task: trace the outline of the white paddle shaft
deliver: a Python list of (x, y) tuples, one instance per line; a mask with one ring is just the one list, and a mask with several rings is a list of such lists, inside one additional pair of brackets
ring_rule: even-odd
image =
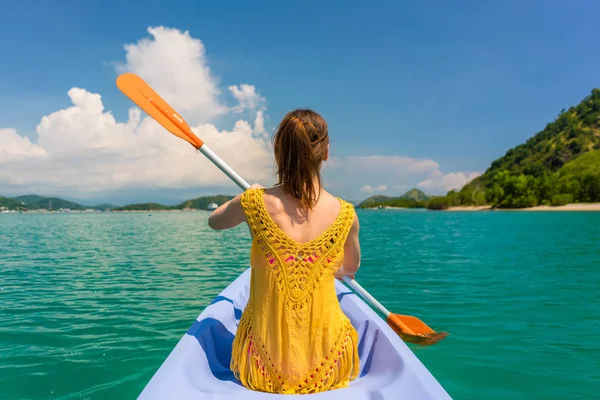
[(379, 302), (362, 287), (357, 281), (353, 279), (349, 276), (344, 276), (343, 281), (348, 285), (368, 303), (369, 303), (375, 308), (385, 315), (387, 319), (391, 313)]
[(251, 185), (246, 181), (239, 175), (227, 164), (211, 150), (210, 150), (206, 144), (204, 144), (198, 149), (202, 153), (212, 162), (241, 188), (246, 191)]

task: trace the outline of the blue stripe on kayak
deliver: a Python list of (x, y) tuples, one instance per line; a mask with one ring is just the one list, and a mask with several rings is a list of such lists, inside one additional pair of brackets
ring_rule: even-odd
[(234, 376), (230, 368), (232, 349), (232, 344), (234, 336), (220, 321), (213, 318), (206, 318), (199, 321), (196, 320), (186, 333), (195, 337), (206, 355), (210, 369), (214, 377), (220, 380), (233, 382), (242, 385)]
[[(377, 328), (374, 333), (374, 338), (372, 343), (370, 343), (369, 349), (363, 367), (359, 376), (362, 378), (369, 372), (374, 354), (375, 348), (375, 344), (377, 341), (379, 335), (379, 331)], [(364, 355), (366, 337), (367, 337), (370, 324), (370, 320), (366, 320), (364, 324), (364, 328), (362, 330), (362, 334), (358, 334), (360, 338), (358, 346), (358, 351), (360, 359), (363, 359)], [(355, 293), (351, 291), (347, 292), (342, 292), (337, 295), (339, 303), (346, 295), (354, 295)]]
[(361, 357), (362, 357), (363, 351), (364, 343), (369, 325), (370, 321), (368, 320), (366, 320), (364, 326), (363, 332), (361, 336), (361, 338), (358, 345), (358, 352)]
[(339, 302), (341, 302), (344, 296), (345, 297), (347, 295), (352, 295), (355, 293), (351, 292), (342, 292), (337, 295), (337, 297)]
[[(223, 296), (218, 296), (209, 304), (211, 305), (217, 303), (221, 301), (226, 301), (234, 305), (234, 304), (233, 300)], [(242, 314), (242, 310), (239, 309), (234, 306), (234, 311), (235, 317), (237, 320), (241, 319)]]
[[(365, 376), (369, 371), (371, 366), (374, 354), (376, 344), (378, 340), (379, 333), (380, 333), (379, 329), (376, 329), (374, 333), (374, 337), (369, 350), (369, 353), (366, 360), (363, 368), (360, 374), (361, 378)], [(364, 333), (363, 338), (366, 336), (366, 329), (365, 331), (365, 335)]]

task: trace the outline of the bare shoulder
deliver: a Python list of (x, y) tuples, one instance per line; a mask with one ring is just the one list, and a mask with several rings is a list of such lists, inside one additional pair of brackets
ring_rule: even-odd
[(326, 210), (334, 214), (338, 214), (341, 210), (342, 204), (339, 198), (324, 190), (320, 194), (318, 205), (322, 210)]
[(278, 214), (286, 211), (286, 207), (286, 197), (283, 192), (282, 188), (278, 187), (273, 187), (271, 188), (264, 189), (264, 194), (263, 198), (266, 209), (272, 214)]

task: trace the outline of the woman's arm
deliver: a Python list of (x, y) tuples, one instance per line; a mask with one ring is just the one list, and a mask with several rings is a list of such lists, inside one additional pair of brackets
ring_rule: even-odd
[[(239, 194), (229, 201), (217, 208), (210, 216), (208, 221), (209, 227), (215, 230), (223, 230), (233, 228), (246, 221), (246, 216), (241, 203), (241, 198), (242, 194)], [(264, 187), (259, 184), (254, 184), (247, 190)]]
[(225, 203), (212, 212), (208, 221), (209, 227), (215, 230), (223, 230), (233, 228), (246, 221), (246, 217), (241, 204), (241, 198), (242, 194), (239, 194), (231, 200)]
[(358, 217), (355, 212), (353, 223), (344, 245), (344, 258), (342, 266), (335, 274), (336, 278), (341, 278), (347, 275), (354, 277), (360, 266), (361, 256), (359, 238), (359, 229), (360, 229)]

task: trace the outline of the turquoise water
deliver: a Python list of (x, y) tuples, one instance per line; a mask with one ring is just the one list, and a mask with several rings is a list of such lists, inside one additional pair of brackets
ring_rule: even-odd
[[(454, 399), (585, 399), (600, 398), (600, 213), (464, 213), (382, 210), (360, 211), (363, 263), (356, 279), (393, 312), (416, 315), (436, 329), (448, 331), (451, 336), (431, 347), (411, 347)], [(246, 228), (216, 233), (207, 228), (207, 213), (110, 214), (0, 215), (0, 399), (134, 399), (204, 307), (247, 266), (250, 243)]]

